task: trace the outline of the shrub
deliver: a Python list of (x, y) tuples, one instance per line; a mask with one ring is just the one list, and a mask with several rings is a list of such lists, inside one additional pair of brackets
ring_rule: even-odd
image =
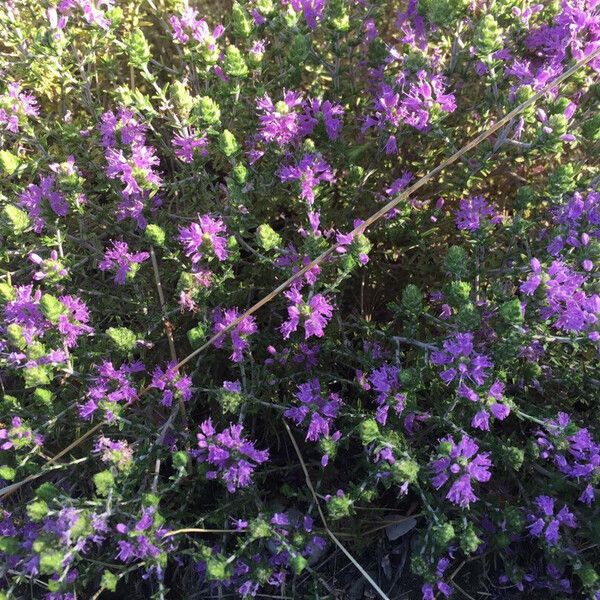
[[(428, 600), (465, 589), (469, 594), (600, 598), (597, 555), (600, 460), (599, 404), (600, 296), (600, 199), (597, 155), (600, 57), (600, 12), (594, 0), (467, 2), (463, 0), (239, 0), (229, 10), (219, 1), (200, 10), (178, 0), (140, 2), (65, 0), (57, 4), (8, 0), (0, 13), (2, 52), (0, 56), (0, 473), (3, 501), (0, 517), (1, 598), (96, 598), (104, 591), (131, 597), (249, 597), (266, 594), (309, 598), (349, 594), (356, 572), (328, 559), (342, 546), (382, 598), (413, 592)], [(420, 180), (479, 134), (488, 132), (474, 147), (424, 183)], [(407, 555), (414, 579), (399, 577)]]

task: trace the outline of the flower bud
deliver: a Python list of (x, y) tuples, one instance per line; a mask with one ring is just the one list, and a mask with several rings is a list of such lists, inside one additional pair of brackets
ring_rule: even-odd
[(233, 77), (246, 77), (249, 71), (246, 63), (239, 49), (233, 45), (229, 45), (227, 49), (224, 64), (224, 71), (229, 75)]
[(188, 340), (193, 349), (200, 347), (206, 336), (206, 332), (204, 326), (199, 324), (194, 328), (189, 330), (187, 333)]
[(27, 514), (30, 519), (35, 522), (39, 522), (47, 516), (49, 512), (49, 508), (47, 504), (44, 500), (37, 500), (27, 505)]
[(251, 34), (253, 25), (250, 17), (244, 8), (237, 2), (234, 2), (232, 9), (232, 15), (233, 29), (236, 34), (241, 37), (247, 37)]
[(482, 542), (482, 540), (478, 537), (472, 524), (470, 522), (460, 536), (460, 545), (462, 550), (467, 554), (471, 554), (476, 551)]
[(198, 108), (200, 118), (206, 125), (217, 125), (220, 121), (221, 112), (218, 103), (208, 96), (204, 96), (199, 99)]
[(8, 204), (3, 207), (0, 216), (0, 226), (7, 235), (11, 235), (18, 236), (25, 232), (30, 226), (30, 219), (26, 212), (12, 205)]
[(188, 463), (188, 454), (184, 451), (176, 451), (172, 456), (172, 461), (174, 468), (181, 469), (186, 467)]
[(419, 288), (413, 284), (409, 284), (404, 290), (402, 294), (402, 306), (404, 310), (414, 316), (419, 315), (422, 311), (423, 296)]
[(256, 235), (258, 243), (263, 250), (268, 251), (280, 246), (282, 243), (282, 239), (280, 235), (272, 229), (271, 225), (265, 224), (261, 224), (257, 229)]
[(482, 59), (490, 60), (493, 53), (502, 47), (502, 30), (493, 16), (488, 13), (480, 20), (475, 29), (474, 44), (477, 50), (477, 55)]
[(210, 581), (223, 581), (229, 579), (231, 575), (230, 572), (231, 570), (225, 557), (221, 555), (211, 556), (207, 561), (207, 579)]
[(240, 147), (234, 135), (227, 129), (225, 129), (220, 136), (219, 144), (222, 151), (227, 157), (231, 157), (239, 151)]
[(113, 487), (115, 482), (113, 474), (108, 470), (107, 470), (94, 474), (93, 479), (94, 483), (98, 496), (107, 496)]
[(138, 336), (132, 331), (124, 327), (113, 327), (106, 330), (106, 334), (118, 352), (124, 354), (128, 354), (134, 350), (137, 344)]
[(471, 286), (468, 282), (462, 281), (453, 281), (448, 284), (445, 291), (449, 304), (455, 308), (459, 308), (468, 303), (471, 292)]
[(456, 279), (462, 279), (467, 273), (467, 252), (460, 246), (451, 246), (448, 250), (448, 252), (444, 260), (444, 271)]
[(20, 162), (18, 157), (6, 150), (0, 150), (0, 174), (10, 176), (15, 172), (18, 167)]
[(145, 70), (151, 57), (151, 53), (149, 45), (142, 30), (136, 27), (131, 33), (125, 43), (128, 47), (129, 59), (129, 64), (134, 67), (141, 70)]
[(365, 446), (372, 443), (380, 438), (380, 433), (379, 428), (377, 422), (373, 419), (367, 419), (360, 422), (359, 427), (359, 431), (362, 442)]
[(443, 549), (447, 548), (451, 541), (455, 538), (456, 534), (454, 528), (452, 524), (448, 522), (444, 523), (440, 523), (433, 526), (432, 531), (432, 536), (434, 541), (439, 547)]
[(515, 299), (505, 302), (501, 305), (499, 310), (501, 318), (507, 323), (513, 325), (518, 325), (522, 323), (524, 319), (523, 312), (521, 306), (521, 302), (515, 298)]
[(145, 238), (152, 244), (159, 247), (163, 247), (165, 242), (166, 236), (164, 229), (159, 226), (155, 224), (149, 224), (146, 228), (144, 232)]

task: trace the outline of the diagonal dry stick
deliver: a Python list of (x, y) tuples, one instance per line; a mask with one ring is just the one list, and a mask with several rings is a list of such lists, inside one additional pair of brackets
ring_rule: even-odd
[[(600, 47), (564, 72), (527, 100), (516, 107), (488, 129), (477, 136), (412, 185), (391, 200), (352, 231), (351, 236), (361, 234), (371, 225), (378, 221), (392, 209), (430, 181), (437, 175), (504, 126), (541, 98), (551, 90), (561, 84), (572, 75), (600, 55)], [(336, 243), (332, 245), (325, 251), (285, 281), (212, 337), (203, 345), (184, 358), (176, 366), (177, 370), (209, 347), (217, 340), (235, 328), (242, 320), (256, 312), (271, 301), (305, 274), (334, 253), (340, 245)], [(54, 463), (66, 453), (79, 445), (102, 426), (102, 421), (65, 448), (45, 464)], [(11, 494), (24, 484), (40, 477), (43, 472), (29, 476), (23, 480), (0, 489), (0, 497)], [(140, 398), (150, 388), (146, 387), (139, 393)]]
[(304, 473), (307, 486), (312, 496), (325, 530), (328, 535), (332, 540), (360, 572), (363, 576), (379, 595), (384, 600), (391, 600), (385, 593), (338, 539), (329, 528), (328, 524), (320, 504), (298, 445), (293, 435), (289, 426), (286, 421), (281, 419), (289, 435), (299, 460)]

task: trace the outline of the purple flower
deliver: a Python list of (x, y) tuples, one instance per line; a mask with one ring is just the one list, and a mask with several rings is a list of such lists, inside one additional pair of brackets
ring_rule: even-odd
[(458, 385), (457, 394), (473, 402), (483, 404), (483, 407), (476, 413), (471, 422), (471, 426), (482, 430), (489, 431), (489, 421), (491, 416), (498, 420), (503, 421), (510, 413), (510, 409), (508, 405), (503, 402), (504, 398), (504, 384), (497, 379), (490, 387), (484, 398), (480, 398), (480, 395), (463, 382)]
[(298, 109), (302, 103), (302, 98), (300, 94), (292, 91), (284, 91), (283, 100), (273, 104), (271, 98), (266, 94), (257, 101), (257, 108), (262, 114), (259, 115), (260, 128), (258, 136), (263, 142), (268, 143), (275, 142), (281, 149), (296, 140), (300, 129), (300, 115)]
[(302, 318), (303, 321), (306, 339), (312, 336), (321, 337), (324, 335), (324, 329), (331, 318), (333, 313), (333, 307), (329, 301), (324, 295), (320, 294), (313, 295), (306, 303), (300, 292), (300, 287), (296, 285), (284, 292), (284, 296), (291, 302), (288, 306), (288, 320), (282, 324), (280, 328), (284, 339), (288, 339), (292, 332), (296, 331)]
[(122, 241), (110, 241), (111, 247), (106, 250), (102, 261), (98, 264), (98, 268), (102, 271), (111, 271), (115, 274), (114, 281), (117, 285), (124, 285), (129, 274), (132, 276), (136, 273), (141, 263), (147, 260), (151, 256), (146, 252), (130, 253), (129, 248), (127, 243)]
[(227, 259), (228, 255), (227, 244), (227, 239), (219, 234), (226, 233), (226, 228), (223, 222), (220, 218), (214, 219), (209, 215), (201, 215), (198, 223), (193, 223), (188, 227), (180, 228), (179, 240), (183, 247), (187, 256), (191, 258), (193, 264), (196, 265), (204, 258), (210, 258), (211, 254), (215, 256), (219, 261), (223, 261)]
[(519, 288), (525, 294), (532, 295), (542, 283), (544, 278), (544, 288), (547, 304), (541, 307), (539, 313), (543, 320), (553, 319), (553, 327), (567, 331), (584, 331), (594, 328), (597, 324), (600, 311), (600, 294), (594, 293), (588, 294), (583, 288), (587, 280), (586, 276), (572, 270), (567, 264), (560, 260), (554, 260), (544, 275), (540, 262), (536, 259), (531, 259), (532, 272)]
[(426, 50), (427, 45), (427, 41), (425, 24), (425, 20), (418, 10), (418, 0), (409, 0), (407, 5), (406, 12), (402, 12), (398, 13), (396, 21), (396, 28), (399, 29), (402, 35), (402, 42), (421, 50)]
[(32, 263), (36, 265), (39, 270), (34, 273), (33, 278), (36, 281), (40, 281), (48, 278), (49, 281), (54, 282), (67, 276), (69, 272), (59, 260), (59, 256), (57, 250), (51, 250), (49, 259), (45, 259), (33, 252), (29, 254), (28, 258)]
[(198, 462), (207, 462), (212, 468), (206, 474), (207, 479), (219, 479), (225, 484), (229, 492), (233, 493), (240, 488), (250, 485), (252, 481), (252, 476), (257, 466), (267, 461), (269, 455), (267, 450), (257, 450), (253, 442), (242, 436), (243, 426), (231, 424), (219, 434), (215, 429), (210, 418), (200, 425), (200, 431), (197, 435), (199, 449), (192, 452)]
[(295, 396), (300, 403), (300, 406), (287, 409), (283, 415), (290, 418), (299, 426), (308, 423), (306, 439), (312, 441), (317, 441), (330, 435), (330, 428), (338, 414), (342, 401), (338, 394), (332, 393), (326, 398), (322, 397), (319, 380), (315, 378), (310, 381), (298, 386), (298, 390)]
[(99, 128), (101, 136), (102, 145), (107, 149), (116, 147), (119, 145), (126, 146), (130, 146), (134, 144), (145, 144), (147, 127), (136, 119), (134, 112), (130, 109), (125, 107), (120, 107), (116, 115), (113, 111), (108, 111), (102, 114)]
[(421, 588), (423, 600), (435, 600), (435, 588), (445, 597), (447, 598), (451, 596), (453, 592), (452, 587), (443, 581), (444, 572), (446, 571), (450, 563), (449, 558), (443, 558), (438, 561), (435, 574), (438, 580), (434, 583), (425, 583)]
[[(242, 362), (243, 358), (243, 353), (249, 346), (247, 338), (258, 331), (255, 318), (252, 316), (247, 316), (230, 331), (229, 333), (233, 350), (231, 357), (232, 362)], [(218, 309), (213, 312), (213, 335), (223, 330), (240, 316), (239, 310), (235, 307), (230, 309)], [(224, 348), (225, 339), (223, 335), (212, 344), (217, 348)]]
[(162, 203), (156, 194), (162, 184), (162, 179), (154, 169), (160, 162), (153, 147), (146, 145), (146, 126), (138, 122), (130, 109), (121, 108), (116, 115), (110, 110), (102, 114), (100, 128), (107, 164), (106, 174), (111, 179), (119, 180), (124, 187), (120, 190), (121, 199), (116, 212), (118, 222), (127, 218), (133, 218), (139, 228), (146, 228), (147, 222), (143, 212), (147, 207), (152, 212)]
[(333, 183), (335, 179), (331, 168), (325, 160), (318, 154), (306, 154), (297, 166), (286, 166), (281, 168), (279, 175), (281, 181), (299, 181), (301, 189), (301, 197), (307, 202), (309, 206), (313, 205), (315, 198), (315, 188), (322, 182)]
[(204, 19), (199, 19), (197, 10), (191, 7), (187, 7), (182, 11), (181, 16), (173, 15), (169, 18), (169, 22), (173, 30), (173, 36), (174, 40), (182, 44), (187, 44), (192, 39), (199, 43), (204, 45), (209, 50), (214, 51), (216, 48), (216, 40), (223, 34), (224, 30), (223, 25), (218, 25), (211, 33), (208, 25)]
[(310, 30), (316, 29), (317, 23), (321, 18), (326, 6), (328, 0), (289, 0), (289, 3), (296, 12), (303, 13), (307, 25)]
[(7, 91), (0, 96), (0, 131), (4, 130), (15, 134), (19, 132), (20, 126), (26, 124), (28, 117), (37, 117), (39, 113), (38, 103), (34, 96), (21, 90), (20, 84), (16, 82), (11, 82), (7, 84)]
[(57, 187), (56, 175), (49, 175), (41, 178), (39, 184), (31, 184), (21, 193), (19, 201), (19, 206), (25, 208), (33, 222), (33, 230), (39, 234), (46, 225), (46, 218), (54, 216), (64, 217), (68, 214), (69, 208), (69, 204), (65, 196)]
[(538, 509), (533, 513), (528, 516), (531, 523), (528, 527), (533, 536), (538, 537), (544, 536), (549, 545), (554, 545), (560, 540), (560, 529), (561, 525), (568, 528), (577, 528), (577, 523), (575, 517), (569, 510), (566, 504), (555, 516), (555, 502), (554, 498), (540, 494), (535, 500)]
[(376, 415), (376, 420), (384, 426), (386, 423), (390, 406), (393, 408), (397, 415), (400, 415), (404, 409), (406, 404), (406, 395), (401, 392), (399, 379), (400, 369), (394, 365), (385, 364), (374, 370), (368, 379), (372, 387), (378, 394), (376, 399), (379, 406)]
[(589, 191), (585, 197), (579, 193), (575, 193), (566, 204), (555, 206), (552, 212), (554, 221), (558, 226), (557, 233), (547, 247), (548, 252), (554, 256), (562, 253), (567, 256), (575, 252), (584, 270), (589, 273), (594, 267), (594, 262), (588, 257), (592, 255), (592, 241), (600, 239), (600, 193)]
[(37, 447), (43, 445), (43, 439), (41, 435), (36, 433), (18, 416), (13, 416), (11, 420), (11, 427), (0, 428), (0, 449), (5, 451), (13, 449), (20, 449), (26, 447)]
[(99, 7), (104, 5), (105, 10), (109, 10), (113, 5), (114, 0), (61, 0), (57, 7), (58, 12), (63, 16), (63, 26), (66, 25), (66, 22), (73, 9), (80, 8), (86, 21), (90, 25), (95, 25), (104, 30), (110, 29), (111, 22), (106, 16), (105, 12)]
[(303, 106), (305, 110), (301, 116), (301, 121), (300, 136), (307, 137), (312, 135), (321, 117), (328, 137), (332, 142), (338, 138), (342, 128), (342, 117), (344, 113), (343, 107), (328, 100), (322, 101), (316, 98), (306, 100)]
[(482, 195), (472, 196), (472, 197), (460, 200), (460, 208), (455, 213), (455, 219), (458, 229), (463, 230), (476, 231), (481, 228), (488, 217), (491, 224), (496, 224), (502, 221), (502, 217), (497, 212), (495, 206), (488, 203)]
[(473, 333), (458, 333), (452, 338), (445, 341), (441, 351), (435, 351), (431, 353), (431, 362), (438, 366), (449, 366), (439, 374), (446, 385), (456, 379), (459, 384), (466, 380), (472, 380), (478, 385), (483, 385), (487, 374), (487, 369), (494, 365), (486, 355), (477, 354), (473, 348)]
[(133, 450), (128, 442), (124, 440), (113, 440), (104, 436), (100, 436), (96, 442), (92, 451), (94, 454), (98, 454), (103, 462), (113, 464), (120, 469), (125, 469), (130, 465), (133, 458)]
[(198, 135), (192, 131), (187, 135), (178, 135), (173, 138), (172, 143), (175, 149), (175, 154), (182, 162), (189, 163), (193, 162), (196, 149), (200, 149), (198, 153), (201, 156), (207, 156), (208, 137), (204, 134)]
[(80, 298), (68, 295), (58, 297), (64, 308), (63, 312), (58, 317), (57, 329), (62, 336), (68, 348), (73, 348), (77, 346), (77, 340), (80, 336), (94, 332), (93, 328), (87, 325), (90, 318), (89, 311), (86, 304)]
[[(525, 41), (527, 48), (548, 59), (548, 63), (555, 64), (564, 63), (570, 56), (575, 60), (581, 60), (597, 48), (600, 28), (600, 16), (594, 11), (595, 3), (584, 0), (573, 1), (563, 0), (561, 4), (561, 9), (556, 16), (552, 25), (544, 24), (536, 28), (531, 29)], [(589, 63), (597, 72), (600, 68), (600, 61), (597, 57)]]
[(536, 432), (536, 442), (540, 450), (540, 457), (546, 460), (552, 460), (557, 468), (564, 474), (570, 477), (587, 480), (591, 479), (600, 473), (600, 444), (595, 442), (588, 428), (578, 428), (571, 420), (567, 413), (559, 412), (557, 418), (546, 422), (543, 429)]
[(168, 407), (172, 406), (173, 398), (180, 398), (185, 401), (189, 401), (192, 395), (192, 381), (190, 376), (181, 374), (176, 368), (176, 362), (169, 362), (164, 370), (160, 366), (156, 366), (152, 374), (152, 380), (149, 386), (162, 392), (161, 405)]
[(455, 504), (464, 508), (468, 508), (470, 503), (478, 499), (473, 490), (472, 481), (487, 482), (491, 477), (490, 468), (492, 464), (488, 453), (478, 453), (479, 447), (471, 437), (464, 435), (457, 445), (451, 436), (449, 436), (440, 440), (440, 457), (432, 461), (430, 465), (434, 473), (432, 484), (435, 489), (440, 489), (448, 480), (452, 482), (447, 494), (446, 498)]
[(445, 79), (439, 75), (434, 75), (420, 70), (417, 74), (417, 82), (411, 84), (405, 98), (401, 102), (400, 109), (403, 114), (403, 121), (421, 131), (425, 130), (430, 121), (432, 111), (436, 110), (451, 113), (456, 109), (456, 102), (453, 94), (447, 94)]
[(106, 416), (109, 421), (114, 418), (114, 411), (119, 403), (131, 404), (137, 400), (139, 395), (133, 379), (134, 374), (145, 371), (144, 364), (140, 361), (121, 364), (117, 370), (111, 361), (103, 361), (96, 369), (97, 374), (93, 378), (93, 385), (89, 387), (87, 394), (87, 401), (79, 407), (80, 416), (85, 419), (90, 419), (100, 406), (106, 410)]

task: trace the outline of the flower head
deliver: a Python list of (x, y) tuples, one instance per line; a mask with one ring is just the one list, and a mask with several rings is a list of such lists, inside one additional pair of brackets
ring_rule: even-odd
[(198, 443), (198, 450), (194, 450), (193, 454), (198, 461), (207, 463), (211, 468), (206, 474), (207, 479), (219, 479), (224, 483), (231, 494), (239, 489), (250, 485), (252, 481), (252, 476), (257, 466), (267, 461), (269, 454), (267, 450), (257, 450), (253, 442), (242, 436), (243, 426), (231, 424), (223, 432), (217, 433), (210, 418), (200, 425), (200, 431), (197, 435)]
[(200, 262), (203, 258), (209, 258), (212, 254), (220, 261), (226, 260), (228, 256), (227, 243), (226, 239), (222, 234), (226, 232), (226, 228), (223, 222), (220, 218), (215, 219), (208, 215), (201, 215), (197, 223), (193, 223), (188, 227), (180, 228), (179, 240), (183, 247), (187, 256), (191, 258), (193, 264), (195, 265)]
[(102, 271), (112, 271), (114, 274), (114, 282), (118, 285), (122, 285), (126, 283), (127, 278), (133, 276), (137, 271), (141, 263), (147, 260), (151, 256), (146, 252), (130, 253), (128, 243), (121, 241), (110, 241), (111, 246), (106, 250), (102, 261), (98, 264), (98, 268)]
[(324, 335), (324, 329), (333, 314), (333, 307), (329, 301), (324, 295), (320, 294), (313, 295), (306, 303), (301, 295), (299, 286), (293, 286), (283, 294), (291, 302), (288, 306), (288, 320), (282, 324), (280, 329), (285, 339), (289, 338), (292, 332), (296, 331), (301, 320), (304, 322), (305, 340), (312, 336), (321, 337)]
[(457, 445), (451, 435), (440, 440), (440, 457), (434, 460), (430, 464), (434, 474), (432, 484), (435, 489), (440, 489), (446, 482), (451, 481), (451, 485), (445, 497), (452, 502), (464, 508), (468, 508), (470, 504), (478, 499), (473, 490), (472, 481), (487, 482), (491, 477), (490, 468), (492, 464), (488, 453), (478, 453), (479, 447), (475, 441), (465, 434)]
[[(233, 350), (231, 357), (232, 362), (242, 362), (243, 358), (243, 353), (249, 346), (248, 337), (258, 331), (255, 318), (252, 316), (247, 316), (238, 323), (229, 333)], [(219, 333), (225, 329), (238, 318), (240, 314), (238, 309), (236, 307), (229, 309), (218, 309), (213, 312), (213, 334)], [(225, 341), (225, 337), (221, 336), (212, 344), (218, 348), (223, 348)]]
[(565, 504), (555, 516), (555, 502), (554, 498), (544, 495), (535, 498), (536, 510), (528, 516), (531, 523), (528, 527), (532, 535), (536, 537), (544, 536), (549, 545), (554, 545), (560, 540), (560, 530), (561, 526), (573, 529), (577, 527), (577, 523), (575, 517), (569, 510)]

